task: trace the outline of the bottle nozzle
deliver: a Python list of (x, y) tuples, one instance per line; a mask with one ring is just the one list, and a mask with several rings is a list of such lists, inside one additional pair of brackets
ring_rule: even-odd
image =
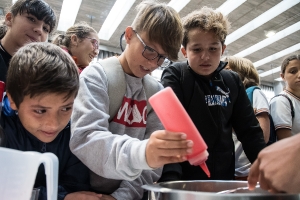
[(210, 172), (205, 162), (204, 162), (200, 164), (200, 166), (202, 169), (210, 179)]

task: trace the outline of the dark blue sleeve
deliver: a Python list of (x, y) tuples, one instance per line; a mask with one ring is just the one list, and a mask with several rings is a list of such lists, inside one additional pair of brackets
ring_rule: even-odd
[[(58, 188), (58, 196), (57, 200), (63, 200), (68, 193), (63, 187), (59, 185)], [(39, 192), (39, 196), (38, 200), (47, 200), (47, 191), (45, 187), (39, 187), (37, 188), (41, 190)]]

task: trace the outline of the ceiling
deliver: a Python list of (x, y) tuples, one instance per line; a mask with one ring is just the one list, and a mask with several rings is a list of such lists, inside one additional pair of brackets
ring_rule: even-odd
[[(226, 41), (232, 41), (228, 44), (224, 55), (234, 55), (243, 51), (254, 45), (259, 45), (256, 43), (268, 43), (264, 47), (242, 56), (251, 60), (257, 68), (261, 74), (275, 68), (279, 67), (284, 57), (291, 54), (300, 54), (300, 0), (248, 0), (227, 15), (232, 27)], [(75, 22), (83, 21), (87, 22), (98, 31), (103, 23), (114, 4), (116, 0), (82, 0), (82, 2)], [(120, 52), (119, 43), (119, 38), (127, 26), (131, 24), (136, 14), (134, 7), (143, 0), (136, 0), (134, 4), (111, 37), (109, 41), (100, 40), (101, 48), (118, 53)], [(226, 0), (191, 0), (179, 13), (181, 17), (186, 15), (196, 9), (206, 6), (214, 8), (219, 8)], [(284, 36), (272, 43), (269, 42), (272, 36), (268, 40), (264, 33), (270, 30), (278, 32), (286, 30), (289, 33), (280, 33)], [(276, 78), (279, 78), (279, 72), (274, 73), (260, 78), (261, 82), (270, 86), (274, 84)], [(45, 0), (55, 11), (59, 18), (63, 0)], [(268, 10), (277, 8), (276, 12), (280, 14), (269, 20), (266, 20), (270, 15)], [(12, 4), (12, 0), (1, 0), (0, 7), (5, 8)], [(285, 1), (290, 2), (290, 5), (295, 4), (283, 12), (284, 6), (280, 5)], [(294, 23), (297, 31), (288, 31)], [(249, 23), (253, 25), (247, 28), (243, 26)], [(161, 2), (169, 3), (169, 0), (161, 0)], [(234, 41), (234, 35), (240, 37)], [(272, 37), (279, 38), (279, 33)], [(252, 28), (255, 24), (259, 24), (258, 27)], [(262, 14), (262, 18), (254, 20)]]

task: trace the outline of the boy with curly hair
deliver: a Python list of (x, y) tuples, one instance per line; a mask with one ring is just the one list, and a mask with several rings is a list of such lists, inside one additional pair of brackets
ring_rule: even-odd
[[(187, 61), (175, 63), (163, 71), (162, 78), (162, 83), (165, 87), (170, 86), (174, 91), (193, 121), (208, 146), (209, 157), (206, 163), (211, 173), (210, 179), (229, 180), (234, 179), (234, 146), (232, 138), (232, 127), (235, 131), (244, 148), (246, 154), (250, 161), (254, 162), (260, 150), (265, 147), (262, 131), (255, 116), (251, 105), (247, 97), (244, 87), (237, 74), (228, 70), (223, 70), (227, 63), (220, 61), (222, 55), (226, 47), (225, 43), (225, 39), (228, 33), (229, 25), (227, 18), (217, 11), (207, 7), (203, 7), (202, 9), (194, 11), (182, 19), (184, 32), (184, 36), (181, 50)], [(208, 178), (199, 166), (193, 166), (186, 162), (181, 163), (165, 165), (163, 174), (160, 181), (173, 180), (204, 180)]]

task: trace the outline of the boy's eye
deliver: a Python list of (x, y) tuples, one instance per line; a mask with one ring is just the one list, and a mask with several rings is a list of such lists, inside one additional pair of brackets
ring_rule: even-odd
[(195, 49), (192, 50), (197, 52), (202, 50), (199, 48)]
[(46, 112), (46, 110), (34, 110), (34, 112), (38, 114), (42, 114)]
[(297, 73), (297, 70), (293, 69), (289, 71), (289, 72), (293, 74)]
[(66, 107), (61, 110), (65, 112), (72, 110), (72, 107)]
[(209, 49), (212, 51), (216, 51), (218, 49), (213, 47)]

